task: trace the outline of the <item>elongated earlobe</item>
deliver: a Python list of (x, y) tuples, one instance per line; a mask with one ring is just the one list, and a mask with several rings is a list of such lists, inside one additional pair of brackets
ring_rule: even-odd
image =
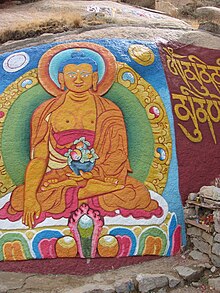
[(58, 80), (60, 85), (60, 89), (63, 90), (65, 89), (65, 85), (63, 73), (58, 73)]
[(93, 91), (97, 91), (98, 77), (98, 72), (94, 72), (93, 75)]

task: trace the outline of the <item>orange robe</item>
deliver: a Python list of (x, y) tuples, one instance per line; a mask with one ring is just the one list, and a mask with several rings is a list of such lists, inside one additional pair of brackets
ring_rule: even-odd
[[(106, 194), (93, 197), (87, 200), (88, 205), (103, 212), (103, 215), (109, 212), (111, 213), (118, 209), (124, 210), (126, 215), (132, 214), (133, 210), (156, 211), (158, 207), (158, 203), (150, 198), (150, 194), (146, 187), (142, 183), (127, 174), (131, 171), (128, 158), (127, 135), (122, 112), (115, 104), (108, 100), (97, 95), (94, 95), (97, 116), (95, 134), (94, 148), (99, 157), (92, 172), (93, 178), (104, 181), (105, 178), (117, 178), (120, 184), (125, 186), (123, 189)], [(43, 191), (39, 188), (37, 194), (37, 199), (41, 206), (43, 212), (47, 212), (53, 214), (61, 214), (67, 209), (67, 205), (70, 205), (72, 210), (76, 209), (80, 203), (76, 197), (79, 187), (64, 187), (66, 186)], [(36, 109), (33, 115), (31, 123), (31, 150), (34, 150), (35, 146), (42, 141), (47, 133), (51, 131), (46, 120), (49, 114), (61, 106), (65, 98), (65, 94), (58, 97), (48, 100)], [(16, 211), (23, 211), (23, 203), (24, 185), (20, 185), (13, 191), (11, 199), (11, 206)], [(69, 165), (61, 169), (52, 170), (44, 175), (41, 184), (49, 179), (56, 178), (60, 181), (67, 179), (66, 173), (70, 173)], [(70, 203), (71, 200), (66, 198), (66, 194), (70, 194), (72, 188), (72, 198), (72, 203)], [(86, 184), (85, 180), (80, 185)]]

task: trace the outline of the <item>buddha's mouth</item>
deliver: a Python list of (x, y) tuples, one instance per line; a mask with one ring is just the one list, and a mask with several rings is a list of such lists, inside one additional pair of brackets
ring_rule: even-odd
[(82, 84), (75, 84), (76, 87), (80, 87), (84, 85)]

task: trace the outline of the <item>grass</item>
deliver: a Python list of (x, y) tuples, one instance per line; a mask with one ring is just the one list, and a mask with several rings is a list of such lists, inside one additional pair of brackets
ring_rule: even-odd
[(155, 7), (155, 0), (122, 0), (120, 1), (131, 5), (133, 5), (140, 6), (149, 8), (154, 9)]
[(65, 12), (65, 13), (58, 15), (56, 14), (52, 15), (48, 15), (48, 18), (40, 20), (34, 20), (30, 22), (24, 22), (20, 21), (10, 29), (4, 29), (0, 31), (0, 43), (8, 42), (6, 41), (10, 40), (16, 40), (34, 37), (41, 35), (44, 33), (55, 33), (64, 32), (72, 29), (79, 28), (83, 26), (83, 20), (81, 16), (77, 15), (77, 16), (72, 13)]

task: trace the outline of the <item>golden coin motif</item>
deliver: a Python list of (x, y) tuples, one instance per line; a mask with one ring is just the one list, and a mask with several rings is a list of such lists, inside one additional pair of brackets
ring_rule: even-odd
[(57, 257), (75, 257), (77, 253), (77, 246), (74, 238), (69, 236), (65, 236), (57, 240), (56, 245), (56, 251)]
[(115, 237), (111, 235), (106, 235), (99, 238), (98, 247), (98, 252), (101, 257), (116, 257), (119, 249), (118, 241), (117, 241), (116, 237)]
[(131, 58), (136, 62), (141, 65), (146, 66), (151, 65), (154, 61), (154, 55), (153, 51), (149, 48), (143, 45), (138, 45), (134, 44), (129, 47), (128, 52)]

